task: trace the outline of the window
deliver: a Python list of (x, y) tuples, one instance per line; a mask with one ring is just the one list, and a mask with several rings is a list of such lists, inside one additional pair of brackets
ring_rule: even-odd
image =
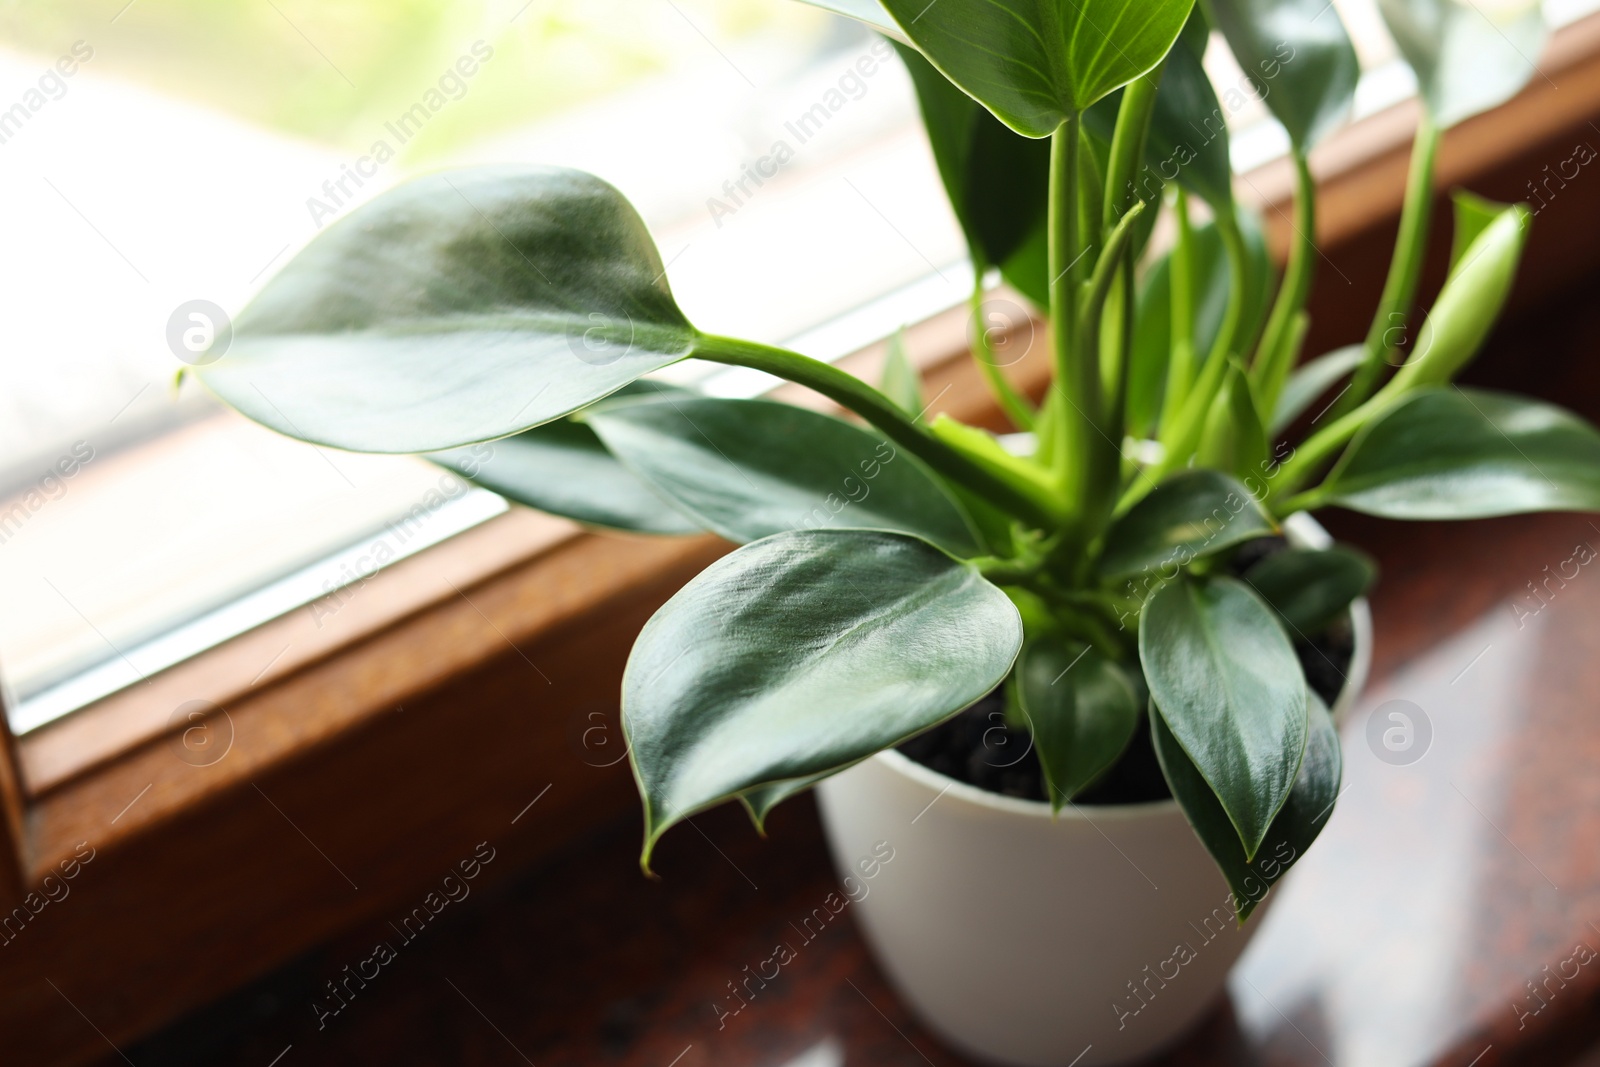
[[(348, 455), (288, 442), (216, 408), (196, 385), (171, 386), (188, 331), (215, 329), (302, 244), (373, 195), (412, 174), (447, 166), (514, 161), (581, 166), (618, 184), (650, 222), (681, 304), (698, 324), (834, 358), (964, 299), (971, 276), (918, 125), (909, 83), (885, 44), (856, 25), (786, 0), (564, 0), (316, 4), (293, 0), (221, 8), (198, 0), (76, 0), (2, 15), (11, 50), (0, 55), (0, 181), (12, 217), (0, 281), (9, 299), (12, 344), (0, 359), (0, 604), (0, 659), (13, 728), (31, 731), (286, 611), (326, 612), (326, 597), (371, 571), (375, 557), (412, 554), (504, 511), (504, 503), (413, 458)], [(1356, 109), (1372, 114), (1413, 91), (1370, 0), (1339, 0), (1367, 70)], [(1247, 92), (1229, 112), (1240, 167), (1266, 162), (1283, 151), (1282, 133)], [(757, 375), (725, 370), (707, 388), (752, 394), (771, 383)], [(1207, 58), (1218, 86), (1244, 85), (1220, 41)], [(1554, 23), (1572, 22), (1596, 0), (1560, 0), (1547, 6)]]

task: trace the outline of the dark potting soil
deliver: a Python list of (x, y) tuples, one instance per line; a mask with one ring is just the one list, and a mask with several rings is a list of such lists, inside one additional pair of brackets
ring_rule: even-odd
[[(897, 750), (917, 762), (948, 777), (1005, 796), (1038, 801), (1048, 800), (1042, 769), (1027, 729), (1013, 729), (1005, 723), (1003, 690), (997, 689), (951, 720), (900, 745)], [(1131, 804), (1157, 801), (1170, 796), (1151, 742), (1148, 716), (1141, 716), (1139, 727), (1120, 760), (1101, 779), (1074, 800), (1083, 805)], [(1330, 706), (1335, 702), (1354, 654), (1354, 640), (1347, 618), (1339, 618), (1322, 633), (1293, 643), (1309, 686)], [(1264, 538), (1242, 544), (1225, 569), (1237, 575), (1286, 546), (1282, 538)]]

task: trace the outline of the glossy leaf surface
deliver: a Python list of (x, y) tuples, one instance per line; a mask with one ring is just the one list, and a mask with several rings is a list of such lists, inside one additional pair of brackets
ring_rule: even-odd
[(1023, 650), (1018, 669), (1020, 704), (1032, 735), (1035, 749), (1042, 765), (1053, 810), (1057, 811), (1116, 762), (1137, 730), (1141, 708), (1134, 686), (1122, 669), (1091, 646), (1051, 634), (1030, 641)]
[(923, 536), (958, 554), (977, 555), (977, 543), (957, 503), (920, 462), (879, 435), (829, 415), (774, 401), (693, 397), (602, 405), (585, 417), (614, 456), (640, 479), (708, 529), (736, 542), (749, 542), (784, 530), (864, 528), (898, 530)]
[(1559, 407), (1502, 393), (1441, 386), (1417, 391), (1362, 431), (1330, 473), (1323, 489), (1327, 501), (1370, 514), (1399, 519), (1468, 519), (1546, 510), (1600, 510), (1600, 433), (1584, 420)]
[(1292, 634), (1303, 639), (1315, 635), (1366, 591), (1376, 574), (1376, 565), (1366, 554), (1347, 546), (1337, 545), (1328, 549), (1288, 548), (1270, 555), (1253, 566), (1244, 575), (1244, 581), (1283, 617)]
[[(567, 417), (504, 439), (431, 455), (427, 458), (515, 502), (590, 525), (644, 533), (687, 534), (702, 528), (621, 465), (587, 425)], [(690, 396), (690, 392), (642, 379), (619, 392), (618, 397), (672, 393)]]
[(197, 373), (213, 391), (249, 417), (292, 437), (360, 452), (436, 452), (511, 434), (561, 417), (691, 353), (696, 334), (670, 296), (660, 258), (641, 220), (620, 193), (591, 174), (554, 168), (484, 168), (429, 175), (385, 193), (322, 232), (277, 275), (235, 321), (230, 350)]
[(1532, 78), (1546, 39), (1546, 29), (1538, 0), (1489, 5), (1455, 0), (1379, 0), (1378, 7), (1403, 57), (1417, 75), (1419, 92), (1440, 128), (1447, 128), (1510, 99)]
[(1046, 138), (1071, 115), (1076, 115), (1112, 91), (1154, 68), (1179, 36), (1194, 0), (937, 0), (884, 0), (883, 5), (914, 44), (949, 78), (1011, 128), (1028, 137)]
[(1116, 578), (1164, 568), (1173, 569), (1243, 541), (1275, 532), (1275, 526), (1246, 487), (1234, 478), (1218, 471), (1200, 468), (1178, 472), (1159, 485), (1110, 526), (1099, 568), (1103, 577)]
[(1290, 795), (1269, 828), (1263, 845), (1252, 861), (1248, 860), (1227, 814), (1218, 798), (1153, 705), (1151, 711), (1152, 737), (1163, 772), (1188, 821), (1221, 869), (1234, 895), (1236, 913), (1241, 924), (1253, 912), (1272, 885), (1305, 853), (1326, 824), (1338, 796), (1342, 775), (1342, 755), (1333, 719), (1316, 693), (1308, 693), (1308, 720), (1305, 751)]
[(665, 604), (646, 624), (629, 658), (622, 685), (623, 721), (646, 813), (645, 857), (666, 827), (702, 809), (762, 786), (829, 773), (901, 742), (972, 704), (997, 686), (1008, 674), (1022, 641), (1020, 617), (1008, 598), (975, 571), (919, 539), (899, 534), (862, 531), (805, 531), (778, 535), (744, 547), (713, 564)]
[(1284, 125), (1294, 145), (1306, 151), (1327, 133), (1348, 113), (1360, 71), (1355, 50), (1335, 8), (1324, 0), (1207, 0), (1207, 10), (1242, 68), (1273, 115)]
[(1300, 664), (1274, 611), (1238, 579), (1215, 576), (1200, 580), (1177, 579), (1162, 587), (1143, 608), (1139, 634), (1140, 657), (1158, 713), (1218, 798), (1247, 858), (1252, 860), (1295, 782), (1305, 744), (1307, 691)]

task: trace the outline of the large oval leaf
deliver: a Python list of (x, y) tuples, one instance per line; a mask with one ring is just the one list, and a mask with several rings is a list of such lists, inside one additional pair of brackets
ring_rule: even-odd
[(1198, 468), (1179, 472), (1165, 480), (1113, 524), (1107, 533), (1099, 570), (1105, 578), (1120, 578), (1169, 566), (1172, 570), (1246, 540), (1273, 533), (1276, 529), (1251, 492), (1236, 479), (1215, 470)]
[(1031, 640), (1023, 650), (1016, 676), (1020, 700), (1042, 768), (1054, 812), (1093, 782), (1117, 761), (1137, 730), (1141, 708), (1133, 683), (1122, 669), (1096, 649), (1068, 638), (1048, 635)]
[(977, 555), (979, 548), (960, 507), (920, 462), (881, 436), (831, 416), (777, 401), (692, 398), (605, 404), (585, 416), (612, 454), (647, 484), (712, 531), (736, 542), (753, 541), (781, 531), (826, 528), (889, 529), (920, 535), (959, 555)]
[[(654, 534), (689, 534), (703, 528), (620, 464), (589, 426), (569, 416), (509, 437), (431, 455), (427, 458), (515, 502), (589, 525)], [(618, 396), (693, 395), (689, 391), (642, 379), (619, 392)]]
[(1272, 114), (1283, 124), (1295, 146), (1304, 152), (1342, 120), (1351, 103), (1360, 71), (1356, 53), (1334, 6), (1326, 0), (1206, 0), (1214, 24), (1221, 30), (1233, 54)]
[(1042, 138), (1110, 92), (1156, 67), (1183, 29), (1194, 0), (936, 0), (883, 0), (883, 4), (904, 32), (938, 69), (1007, 125), (1028, 137)]
[(1166, 780), (1190, 824), (1220, 868), (1233, 891), (1237, 920), (1242, 924), (1265, 897), (1269, 888), (1305, 853), (1326, 824), (1340, 791), (1342, 760), (1339, 738), (1331, 716), (1319, 697), (1308, 691), (1308, 728), (1304, 755), (1290, 795), (1273, 821), (1263, 845), (1252, 862), (1246, 856), (1234, 827), (1214, 792), (1178, 742), (1153, 704), (1150, 710), (1153, 743)]
[(1324, 500), (1370, 514), (1399, 519), (1468, 519), (1546, 510), (1600, 510), (1600, 433), (1584, 420), (1556, 406), (1484, 389), (1426, 388), (1406, 398), (1359, 434), (1328, 477), (1320, 493)]
[(1445, 129), (1514, 97), (1536, 72), (1536, 62), (1544, 46), (1546, 29), (1539, 0), (1524, 0), (1520, 3), (1483, 5), (1462, 0), (1379, 0), (1379, 9), (1403, 57), (1417, 75), (1420, 93), (1438, 126)]
[(691, 352), (696, 334), (673, 301), (658, 254), (640, 218), (617, 190), (589, 174), (556, 168), (486, 168), (436, 174), (406, 183), (356, 210), (318, 236), (277, 275), (237, 319), (227, 354), (197, 370), (212, 391), (253, 419), (293, 437), (359, 452), (432, 452), (509, 435), (572, 412)]
[(623, 722), (646, 816), (644, 863), (663, 830), (697, 811), (764, 785), (807, 778), (836, 770), (903, 741), (973, 704), (1001, 682), (1010, 669), (1022, 640), (1020, 617), (1009, 599), (975, 570), (916, 537), (872, 531), (809, 531), (781, 534), (744, 547), (712, 565), (664, 605), (643, 628), (630, 656), (621, 686)]
[(1163, 720), (1216, 794), (1249, 860), (1253, 859), (1293, 785), (1305, 747), (1307, 690), (1300, 664), (1274, 611), (1238, 580), (1214, 575), (1206, 580), (1174, 580), (1158, 591), (1142, 609), (1139, 636), (1140, 656), (1153, 700)]

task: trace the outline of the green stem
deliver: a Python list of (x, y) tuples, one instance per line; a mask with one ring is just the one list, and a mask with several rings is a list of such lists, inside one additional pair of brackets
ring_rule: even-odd
[(973, 339), (972, 348), (974, 358), (993, 395), (1015, 427), (1022, 431), (1033, 431), (1035, 423), (1034, 408), (1004, 375), (998, 365), (983, 313), (984, 299), (983, 277), (984, 271), (982, 264), (974, 262), (974, 285), (969, 300)]
[(1335, 403), (1332, 413), (1336, 419), (1361, 404), (1374, 392), (1390, 354), (1398, 347), (1390, 338), (1405, 336), (1407, 323), (1421, 275), (1430, 224), (1435, 164), (1441, 133), (1424, 108), (1413, 147), (1397, 241), (1379, 304), (1364, 342), (1365, 357), (1344, 394)]
[(1177, 228), (1176, 243), (1169, 259), (1170, 315), (1170, 357), (1160, 423), (1164, 427), (1169, 426), (1177, 416), (1183, 401), (1188, 395), (1193, 384), (1195, 356), (1193, 330), (1194, 301), (1193, 296), (1193, 235), (1189, 216), (1187, 193), (1180, 187), (1175, 202), (1175, 215)]
[(855, 413), (942, 474), (1036, 527), (1052, 528), (1064, 521), (1058, 501), (1033, 487), (1001, 478), (917, 425), (888, 398), (868, 384), (830, 364), (783, 349), (728, 337), (700, 335), (693, 356), (704, 360), (760, 370), (806, 386)]
[(1273, 410), (1290, 368), (1288, 362), (1292, 355), (1288, 341), (1295, 314), (1304, 308), (1310, 292), (1315, 254), (1315, 188), (1304, 152), (1297, 148), (1293, 153), (1296, 179), (1294, 231), (1284, 277), (1251, 366), (1251, 374), (1259, 399), (1265, 410)]
[(1239, 337), (1245, 303), (1249, 293), (1248, 276), (1249, 257), (1237, 217), (1230, 203), (1230, 210), (1215, 221), (1228, 263), (1230, 288), (1221, 325), (1208, 356), (1208, 360), (1224, 359), (1235, 351), (1235, 346), (1242, 350), (1250, 339)]
[(1141, 163), (1152, 120), (1154, 107), (1165, 64), (1164, 60), (1155, 69), (1130, 83), (1125, 89), (1120, 103), (1109, 156), (1102, 213), (1103, 227), (1108, 230), (1127, 213), (1133, 202), (1140, 198), (1132, 180)]
[(1053, 454), (1044, 459), (1064, 485), (1069, 513), (1075, 516), (1082, 512), (1076, 497), (1084, 485), (1100, 397), (1098, 353), (1074, 351), (1077, 334), (1078, 261), (1080, 257), (1077, 209), (1077, 164), (1080, 117), (1073, 114), (1052, 133), (1048, 200), (1047, 241), (1054, 375), (1054, 387), (1063, 401), (1050, 406), (1056, 420), (1050, 440)]

